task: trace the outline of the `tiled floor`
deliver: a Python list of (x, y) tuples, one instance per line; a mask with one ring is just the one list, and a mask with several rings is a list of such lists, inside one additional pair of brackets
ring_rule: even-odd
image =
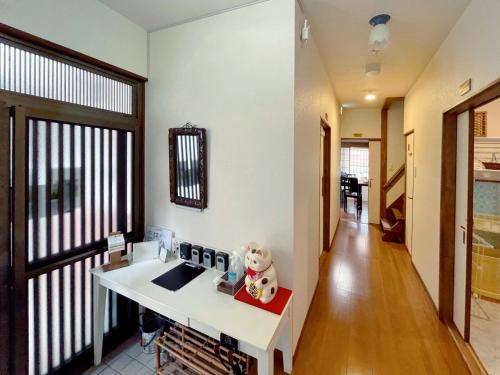
[(97, 368), (94, 367), (85, 372), (84, 375), (113, 375), (117, 374), (128, 375), (151, 375), (155, 373), (156, 359), (155, 354), (146, 354), (142, 353), (142, 349), (139, 343), (139, 336), (134, 336), (121, 345), (115, 350), (104, 358), (103, 363)]
[(473, 347), (490, 375), (500, 375), (500, 303), (496, 303), (481, 299), (473, 298), (471, 306), (471, 323), (470, 340)]

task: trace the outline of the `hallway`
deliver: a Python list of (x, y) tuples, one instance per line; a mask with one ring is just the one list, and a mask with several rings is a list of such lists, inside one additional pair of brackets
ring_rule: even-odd
[(378, 227), (341, 219), (332, 251), (323, 260), (319, 283), (299, 345), (294, 370), (296, 374), (468, 374), (467, 368), (446, 329), (439, 321), (433, 306), (418, 278), (403, 245), (382, 242)]

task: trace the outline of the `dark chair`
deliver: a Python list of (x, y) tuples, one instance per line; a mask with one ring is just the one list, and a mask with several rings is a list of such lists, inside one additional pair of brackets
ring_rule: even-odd
[(362, 197), (361, 188), (356, 177), (347, 177), (347, 187), (344, 191), (344, 201), (343, 205), (344, 207), (344, 211), (347, 211), (347, 198), (354, 198), (356, 201), (356, 208), (357, 216), (358, 218), (362, 210)]
[(341, 207), (344, 207), (345, 195), (345, 194), (349, 187), (348, 175), (344, 172), (341, 172), (340, 185), (340, 203)]

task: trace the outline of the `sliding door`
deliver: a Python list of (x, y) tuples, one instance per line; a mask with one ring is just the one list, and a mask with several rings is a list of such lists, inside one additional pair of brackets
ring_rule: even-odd
[[(143, 163), (143, 84), (124, 79), (59, 56), (51, 56), (6, 40), (0, 44), (0, 100), (2, 104), (0, 124), (0, 241), (2, 281), (2, 303), (5, 297), (12, 308), (6, 320), (2, 311), (0, 349), (8, 359), (0, 373), (61, 374), (76, 372), (92, 362), (92, 286), (90, 269), (108, 261), (106, 239), (111, 232), (122, 231), (128, 245), (143, 238), (142, 197)], [(107, 344), (121, 341), (137, 329), (137, 305), (111, 292), (107, 300), (105, 327)], [(10, 332), (4, 336), (4, 327), (8, 324)]]
[(454, 295), (453, 302), (454, 306), (453, 315), (453, 320), (460, 333), (465, 337), (466, 317), (466, 289), (467, 269), (466, 264), (468, 243), (467, 245), (468, 221), (469, 167), (469, 112), (464, 112), (458, 116), (457, 123), (457, 146), (456, 169), (456, 199), (455, 222), (455, 251), (454, 274)]
[(406, 205), (405, 209), (406, 213), (405, 228), (405, 244), (411, 256), (412, 252), (413, 228), (413, 206), (414, 184), (415, 171), (414, 170), (414, 132), (406, 136), (406, 186), (405, 203)]
[(368, 203), (369, 207), (368, 211), (369, 223), (376, 224), (380, 224), (380, 173), (381, 151), (381, 141), (370, 141), (369, 144), (369, 196)]

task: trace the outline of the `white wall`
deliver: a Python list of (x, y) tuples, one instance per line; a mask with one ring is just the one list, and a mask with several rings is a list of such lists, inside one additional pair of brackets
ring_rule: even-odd
[(338, 223), (340, 210), (339, 203), (340, 153), (340, 130), (336, 99), (327, 74), (314, 39), (310, 38), (306, 45), (300, 41), (300, 33), (305, 18), (297, 3), (295, 22), (295, 115), (294, 138), (294, 291), (294, 347), (296, 344), (318, 281), (319, 263), (318, 252), (320, 236), (319, 212), (320, 148), (320, 118), (328, 114), (332, 143), (331, 169), (330, 242), (333, 237)]
[[(228, 250), (237, 249), (253, 239), (272, 250), (280, 285), (293, 288), (293, 197), (294, 51), (294, 2), (280, 0), (271, 0), (262, 3), (151, 33), (150, 38), (150, 80), (147, 86), (146, 117), (146, 223), (160, 225), (173, 229), (179, 237)], [(169, 194), (168, 147), (168, 128), (182, 126), (188, 121), (208, 129), (208, 209), (198, 212), (171, 204)]]
[[(439, 288), (439, 236), (441, 152), (442, 131), (442, 113), (468, 97), (478, 92), (500, 76), (500, 44), (497, 39), (500, 32), (500, 2), (496, 0), (473, 0), (467, 8), (422, 74), (406, 96), (405, 105), (405, 132), (414, 128), (419, 137), (415, 137), (415, 166), (417, 170), (414, 188), (414, 212), (413, 261), (435, 303), (438, 304)], [(473, 90), (464, 97), (458, 96), (458, 85), (468, 78), (472, 78)]]
[(394, 174), (405, 162), (405, 154), (406, 140), (404, 134), (404, 103), (401, 101), (392, 104), (388, 110), (387, 117), (387, 179), (390, 179)]
[(353, 138), (355, 133), (360, 133), (363, 135), (359, 138), (381, 138), (381, 110), (378, 108), (356, 108), (352, 109), (344, 109), (341, 118), (341, 138)]
[(96, 0), (0, 0), (0, 22), (96, 58), (143, 76), (147, 76), (147, 32), (140, 27)]

